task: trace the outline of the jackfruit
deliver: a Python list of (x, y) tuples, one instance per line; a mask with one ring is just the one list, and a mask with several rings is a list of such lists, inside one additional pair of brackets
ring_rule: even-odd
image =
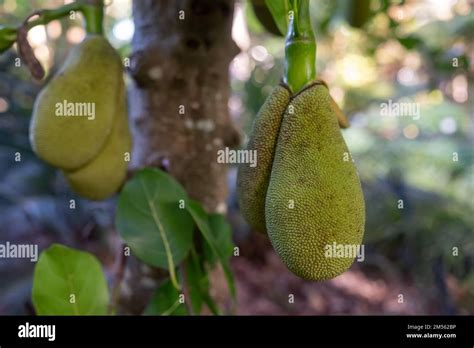
[(305, 279), (314, 280), (330, 279), (342, 273), (350, 267), (355, 255), (342, 256), (328, 254), (328, 249), (335, 245), (359, 247), (363, 237), (365, 220), (365, 204), (359, 178), (340, 130), (334, 104), (324, 83), (317, 80), (292, 97), (285, 87), (277, 87), (262, 108), (256, 120), (247, 149), (258, 149), (257, 167), (252, 169), (245, 164), (240, 164), (237, 183), (240, 207), (244, 216), (255, 229), (266, 230), (277, 253), (290, 271)]
[(125, 159), (126, 153), (131, 151), (132, 142), (129, 130), (128, 123), (126, 99), (122, 80), (121, 92), (118, 96), (117, 101), (118, 108), (115, 123), (113, 126), (112, 133), (107, 140), (106, 144), (97, 156), (84, 166), (74, 171), (63, 171), (68, 182), (75, 192), (84, 197), (93, 200), (103, 200), (118, 191), (126, 179), (127, 163)]
[(56, 167), (69, 170), (78, 169), (93, 159), (101, 150), (111, 132), (117, 107), (116, 103), (118, 90), (117, 86), (123, 82), (123, 66), (119, 55), (103, 36), (97, 35), (88, 35), (81, 43), (72, 49), (63, 66), (40, 93), (35, 102), (30, 128), (30, 141), (36, 154), (45, 161)]
[(265, 223), (265, 197), (270, 176), (274, 153), (274, 151), (283, 114), (290, 99), (290, 93), (288, 89), (282, 86), (277, 86), (268, 97), (255, 119), (252, 132), (247, 145), (247, 150), (252, 151), (257, 151), (257, 164), (254, 168), (246, 164), (240, 164), (237, 179), (237, 187), (238, 199), (241, 212), (250, 225), (257, 231), (266, 232)]

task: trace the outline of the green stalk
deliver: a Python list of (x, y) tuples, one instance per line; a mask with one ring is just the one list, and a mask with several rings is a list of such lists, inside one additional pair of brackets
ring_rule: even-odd
[(78, 2), (74, 2), (60, 7), (56, 9), (47, 9), (41, 10), (37, 12), (37, 18), (28, 22), (26, 26), (28, 30), (36, 26), (41, 25), (45, 25), (52, 21), (56, 20), (69, 15), (71, 11), (81, 11), (83, 4)]
[(289, 23), (286, 36), (285, 55), (285, 66), (284, 81), (290, 88), (293, 93), (296, 93), (316, 78), (316, 67), (315, 63), (316, 55), (316, 45), (314, 33), (311, 25), (309, 5), (309, 0), (292, 0), (293, 16)]
[[(37, 11), (28, 17), (27, 20), (31, 17), (35, 17), (36, 18), (26, 23), (26, 29), (29, 30), (34, 27), (40, 25), (44, 25), (54, 20), (59, 19), (68, 15), (72, 11), (78, 11), (82, 10), (83, 3), (75, 2), (74, 3), (68, 4), (56, 9), (49, 9)], [(19, 29), (18, 27), (8, 26), (0, 26), (0, 53), (4, 52), (14, 44), (17, 39), (17, 33)]]
[(97, 0), (94, 5), (86, 2), (83, 5), (81, 10), (85, 18), (86, 26), (86, 30), (88, 34), (96, 34), (103, 35), (103, 19), (104, 15), (103, 4), (103, 0)]
[(52, 21), (69, 15), (71, 11), (80, 12), (84, 15), (86, 29), (87, 33), (94, 34), (103, 34), (103, 29), (102, 25), (103, 21), (103, 0), (98, 0), (94, 3), (83, 0), (81, 0), (62, 6), (56, 9), (49, 9), (38, 11), (38, 18), (27, 23), (27, 28), (31, 30), (34, 26), (47, 24)]
[[(29, 30), (38, 25), (44, 25), (67, 16), (73, 11), (82, 13), (84, 17), (86, 30), (88, 34), (103, 34), (103, 19), (104, 15), (103, 6), (103, 0), (88, 1), (84, 0), (78, 0), (78, 1), (65, 5), (55, 9), (46, 9), (38, 11), (29, 16), (35, 18), (26, 22), (26, 29)], [(0, 53), (1, 53), (11, 47), (17, 38), (17, 32), (19, 28), (11, 26), (0, 26)]]

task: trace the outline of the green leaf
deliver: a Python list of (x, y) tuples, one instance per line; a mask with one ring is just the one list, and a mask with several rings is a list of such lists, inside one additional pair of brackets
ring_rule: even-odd
[(179, 302), (179, 298), (180, 294), (175, 288), (170, 280), (167, 280), (157, 288), (149, 304), (145, 310), (143, 315), (165, 315), (163, 316), (171, 315), (175, 316), (180, 315), (188, 315), (186, 308), (184, 304)]
[(220, 311), (218, 306), (212, 298), (209, 293), (209, 291), (203, 293), (203, 300), (206, 304), (207, 306), (210, 310), (212, 314), (217, 315), (221, 315)]
[(141, 260), (150, 265), (166, 269), (170, 271), (171, 280), (176, 288), (180, 288), (177, 281), (175, 271), (176, 266), (184, 259), (191, 247), (193, 242), (192, 238), (194, 226), (192, 219), (184, 207), (180, 208), (188, 199), (186, 192), (176, 180), (164, 172), (156, 169), (144, 169), (136, 174), (125, 186), (119, 197), (116, 218), (116, 226), (121, 236), (130, 247), (133, 253)]
[(192, 244), (193, 221), (184, 208), (180, 208), (181, 204), (186, 204), (187, 196), (185, 191), (177, 181), (163, 171), (155, 169), (144, 169), (136, 174), (125, 186), (119, 197), (116, 218), (117, 230), (136, 256), (147, 264), (169, 270), (172, 283), (178, 289), (180, 288), (175, 273), (176, 265), (182, 261), (188, 252)]
[(15, 43), (17, 35), (17, 31), (16, 28), (0, 25), (0, 53), (2, 53), (8, 49)]
[(285, 35), (287, 31), (289, 15), (291, 8), (289, 0), (265, 0), (265, 2), (272, 15), (275, 22), (281, 34)]
[(202, 313), (201, 312), (203, 302), (208, 306), (212, 313), (216, 315), (220, 314), (218, 307), (209, 294), (210, 287), (208, 276), (203, 269), (199, 255), (192, 249), (190, 256), (187, 261), (187, 269), (186, 267), (188, 289), (193, 313), (198, 314)]
[(348, 22), (350, 25), (356, 28), (362, 28), (368, 21), (373, 14), (370, 8), (370, 0), (354, 0), (350, 1), (342, 1), (342, 4), (337, 5), (346, 7), (346, 14)]
[(201, 268), (198, 255), (192, 252), (190, 257), (188, 259), (186, 265), (187, 287), (188, 285), (189, 296), (191, 301), (192, 311), (195, 314), (201, 314), (202, 305), (203, 301), (202, 292), (208, 290), (207, 275), (204, 274)]
[(191, 200), (188, 201), (187, 208), (188, 210), (202, 234), (204, 238), (209, 245), (215, 256), (217, 256), (223, 268), (230, 292), (234, 299), (235, 299), (236, 294), (234, 281), (232, 273), (230, 269), (229, 260), (226, 258), (224, 250), (220, 250), (218, 243), (212, 231), (210, 224), (210, 220), (208, 214), (204, 210), (199, 203)]
[(406, 36), (408, 37), (400, 38), (398, 40), (400, 43), (402, 45), (409, 50), (410, 50), (419, 46), (422, 44), (422, 41), (418, 38), (415, 36)]
[(46, 250), (42, 252), (35, 268), (32, 293), (32, 300), (38, 315), (106, 315), (109, 301), (109, 294), (107, 284), (100, 263), (91, 253), (75, 250), (59, 244), (54, 244)]
[[(232, 232), (230, 224), (226, 221), (225, 217), (221, 214), (210, 214), (209, 217), (209, 222), (211, 229), (212, 234), (216, 242), (216, 247), (221, 250), (223, 255), (228, 262), (233, 255), (234, 247), (235, 246), (232, 237)], [(203, 245), (203, 251), (206, 261), (213, 267), (217, 261), (218, 263), (217, 255), (212, 251), (212, 247), (206, 241)]]
[(250, 31), (257, 33), (261, 33), (265, 31), (278, 36), (283, 36), (280, 31), (267, 5), (266, 4), (265, 0), (253, 0), (246, 2), (245, 11), (245, 17)]

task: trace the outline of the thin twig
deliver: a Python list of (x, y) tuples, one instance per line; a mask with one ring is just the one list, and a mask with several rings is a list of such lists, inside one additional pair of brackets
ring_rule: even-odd
[(112, 298), (110, 303), (108, 312), (111, 314), (116, 311), (119, 304), (120, 297), (121, 291), (121, 285), (124, 277), (127, 258), (124, 252), (125, 245), (121, 244), (119, 256), (119, 262), (117, 270), (115, 274), (114, 284), (112, 292)]
[(188, 299), (191, 301), (189, 294), (189, 289), (187, 279), (187, 274), (186, 263), (189, 256), (179, 265), (179, 270), (181, 274), (182, 278), (182, 291), (185, 297), (185, 299), (184, 303), (188, 313), (191, 315), (194, 315), (192, 305), (189, 304)]
[(21, 58), (25, 63), (32, 75), (36, 80), (41, 80), (44, 76), (45, 72), (42, 66), (36, 57), (32, 48), (27, 39), (28, 29), (28, 20), (33, 17), (38, 16), (40, 12), (36, 11), (28, 16), (24, 21), (22, 25), (18, 28), (17, 35), (17, 42), (19, 54)]

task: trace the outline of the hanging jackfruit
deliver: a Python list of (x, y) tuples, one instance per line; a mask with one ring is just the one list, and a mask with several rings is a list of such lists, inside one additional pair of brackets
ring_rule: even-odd
[(73, 49), (60, 70), (45, 87), (36, 100), (30, 127), (30, 138), (33, 149), (41, 159), (61, 169), (73, 190), (83, 197), (94, 200), (102, 200), (119, 190), (125, 180), (129, 153), (131, 149), (131, 137), (129, 131), (125, 89), (123, 77), (123, 67), (120, 57), (106, 39), (100, 35), (88, 35), (85, 40)]
[(129, 130), (128, 123), (126, 99), (123, 85), (118, 96), (117, 101), (118, 108), (115, 122), (113, 126), (112, 133), (108, 138), (105, 145), (98, 155), (84, 166), (74, 171), (64, 171), (64, 175), (75, 192), (84, 197), (93, 200), (102, 200), (106, 198), (119, 190), (125, 180), (128, 162), (126, 158), (129, 154), (131, 150), (131, 136)]
[[(241, 210), (251, 225), (261, 230), (263, 222), (273, 246), (287, 267), (295, 274), (305, 279), (316, 280), (330, 279), (342, 273), (350, 267), (355, 255), (342, 256), (328, 255), (328, 248), (334, 245), (351, 246), (358, 247), (362, 241), (365, 221), (365, 204), (358, 175), (340, 131), (335, 109), (327, 88), (322, 82), (316, 81), (295, 95), (291, 96), (280, 92), (284, 87), (279, 86), (270, 96), (256, 120), (248, 148), (258, 150), (257, 167), (251, 172), (247, 164), (239, 165), (238, 184), (238, 191)], [(275, 125), (258, 117), (272, 120)], [(271, 109), (276, 111), (273, 115), (269, 115)], [(281, 110), (281, 105), (285, 105), (282, 112), (276, 110)], [(262, 155), (265, 160), (261, 163)]]
[(260, 232), (266, 232), (265, 221), (265, 199), (270, 177), (275, 148), (282, 118), (286, 107), (290, 99), (290, 93), (288, 89), (282, 86), (277, 86), (269, 96), (257, 115), (253, 125), (253, 130), (247, 145), (247, 150), (252, 151), (257, 150), (257, 164), (254, 168), (246, 164), (240, 165), (237, 178), (237, 187), (238, 199), (241, 212), (250, 225), (256, 230)]
[(112, 130), (117, 107), (116, 103), (119, 83), (123, 83), (123, 67), (119, 55), (103, 36), (97, 35), (88, 35), (81, 43), (72, 49), (63, 66), (39, 94), (35, 102), (30, 128), (30, 139), (33, 149), (40, 158), (52, 165), (64, 169), (71, 170), (79, 168), (89, 162), (100, 152)]

